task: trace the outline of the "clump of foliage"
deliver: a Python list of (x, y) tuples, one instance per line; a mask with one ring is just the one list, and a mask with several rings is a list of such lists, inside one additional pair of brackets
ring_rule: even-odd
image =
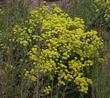
[(110, 1), (108, 0), (94, 0), (94, 1), (97, 5), (98, 8), (97, 11), (102, 10), (104, 10), (104, 14), (105, 20), (109, 20), (110, 18)]
[(68, 5), (67, 10), (68, 14), (72, 17), (79, 17), (83, 19), (84, 19), (85, 22), (88, 27), (92, 24), (93, 20), (95, 17), (95, 8), (93, 0), (68, 0)]
[(97, 30), (101, 33), (105, 31), (108, 31), (109, 33), (110, 23), (110, 0), (68, 0), (68, 6), (67, 11), (71, 17), (79, 17), (84, 19), (86, 23), (88, 29), (95, 28)]
[(98, 18), (96, 18), (100, 21), (98, 21), (101, 25), (101, 27), (103, 27), (107, 29), (108, 31), (110, 27), (110, 0), (94, 0), (94, 1), (96, 8), (96, 13), (98, 14)]
[(1, 8), (0, 13), (0, 97), (3, 98), (15, 98), (19, 96), (21, 98), (27, 98), (28, 94), (28, 90), (30, 87), (31, 83), (30, 83), (27, 81), (22, 80), (21, 76), (22, 74), (21, 70), (24, 69), (20, 66), (20, 62), (18, 60), (21, 56), (22, 52), (19, 52), (18, 54), (18, 50), (20, 50), (20, 47), (18, 47), (13, 43), (12, 42), (13, 35), (12, 34), (12, 28), (14, 25), (24, 21), (26, 18), (28, 14), (28, 9), (27, 9), (29, 5), (28, 5), (30, 0), (15, 0), (17, 1), (11, 0), (2, 0), (5, 1), (3, 5), (1, 6), (0, 7)]
[(72, 88), (72, 94), (75, 90), (76, 91), (83, 94), (88, 92), (89, 87), (92, 83), (92, 81), (90, 77), (92, 66), (95, 66), (96, 62), (97, 62), (101, 63), (104, 59), (103, 54), (103, 48), (104, 46), (100, 37), (97, 36), (97, 32), (92, 30), (90, 31), (86, 31), (85, 28), (84, 22), (82, 19), (78, 18), (77, 17), (73, 19), (63, 12), (60, 8), (55, 5), (53, 5), (51, 10), (51, 12), (47, 6), (45, 6), (36, 10), (31, 11), (29, 16), (27, 20), (25, 22), (15, 26), (13, 29), (13, 37), (12, 41), (16, 44), (23, 49), (23, 54), (26, 56), (19, 59), (19, 62), (25, 62), (24, 72), (25, 76), (24, 77), (31, 80), (35, 83), (37, 83), (37, 94), (40, 94), (44, 96), (51, 96), (55, 95), (60, 96), (66, 96), (68, 92), (68, 87)]

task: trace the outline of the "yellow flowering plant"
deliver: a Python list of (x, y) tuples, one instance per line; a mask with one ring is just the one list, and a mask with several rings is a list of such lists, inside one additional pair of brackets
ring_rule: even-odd
[(73, 19), (68, 16), (68, 14), (64, 13), (60, 8), (53, 4), (52, 9), (49, 9), (46, 5), (41, 8), (34, 10), (31, 11), (29, 16), (27, 20), (23, 23), (15, 26), (13, 29), (14, 41), (23, 48), (28, 48), (27, 57), (26, 59), (28, 63), (26, 67), (30, 66), (25, 71), (25, 77), (30, 80), (38, 82), (42, 80), (43, 80), (44, 84), (44, 86), (40, 85), (41, 90), (40, 90), (44, 95), (44, 93), (49, 95), (51, 93), (53, 94), (54, 87), (58, 87), (59, 89), (63, 87), (68, 86), (68, 84), (72, 84), (76, 85), (78, 92), (83, 93), (87, 93), (90, 85), (92, 84), (92, 79), (88, 76), (87, 71), (91, 71), (92, 70), (88, 70), (94, 66), (95, 66), (96, 62), (99, 62), (99, 58), (103, 60), (104, 60), (103, 51), (104, 46), (101, 38), (97, 36), (97, 32), (92, 30), (90, 31), (86, 31), (83, 19), (77, 18), (77, 17)]

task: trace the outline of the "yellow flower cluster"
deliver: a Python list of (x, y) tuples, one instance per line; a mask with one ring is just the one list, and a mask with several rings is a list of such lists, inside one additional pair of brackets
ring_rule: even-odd
[(85, 78), (87, 77), (82, 77), (79, 75), (75, 78), (74, 83), (75, 81), (76, 85), (78, 85), (78, 88), (80, 92), (82, 92), (87, 93), (88, 89), (88, 87), (91, 83), (92, 85), (92, 83), (91, 79)]
[(51, 90), (52, 90), (51, 86), (45, 86), (47, 87), (43, 88), (43, 93), (46, 95), (50, 94)]
[(34, 69), (30, 69), (32, 70), (30, 71), (25, 70), (25, 78), (32, 80), (33, 82), (37, 81), (37, 79), (35, 75), (32, 75), (36, 72), (35, 71)]
[[(82, 19), (78, 18), (77, 17), (73, 19), (68, 16), (67, 14), (63, 13), (61, 9), (58, 7), (54, 5), (52, 11), (49, 11), (48, 7), (46, 6), (43, 7), (32, 11), (26, 22), (20, 25), (15, 26), (13, 30), (14, 34), (15, 34), (16, 42), (24, 47), (29, 47), (29, 51), (27, 55), (28, 57), (28, 63), (29, 61), (32, 67), (28, 72), (28, 69), (24, 75), (33, 81), (37, 81), (36, 73), (37, 74), (41, 73), (39, 74), (43, 77), (49, 77), (50, 81), (56, 79), (56, 85), (60, 87), (60, 86), (64, 86), (68, 84), (69, 83), (74, 83), (77, 87), (79, 91), (83, 93), (87, 93), (89, 85), (92, 83), (92, 80), (85, 76), (87, 76), (85, 69), (94, 65), (96, 65), (95, 64), (94, 60), (98, 62), (98, 58), (102, 58), (103, 60), (103, 55), (100, 54), (103, 52), (103, 44), (101, 40), (102, 39), (97, 36), (97, 32), (90, 30), (92, 31), (85, 32), (85, 27), (84, 22)], [(49, 94), (51, 86), (44, 88), (44, 92), (46, 92)]]

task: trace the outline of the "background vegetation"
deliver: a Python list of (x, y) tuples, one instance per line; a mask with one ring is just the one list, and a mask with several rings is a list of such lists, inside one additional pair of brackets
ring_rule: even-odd
[[(30, 11), (29, 5), (31, 6), (32, 1), (28, 0), (7, 0), (1, 5), (0, 14), (0, 98), (65, 98), (69, 97), (70, 98), (110, 98), (110, 85), (109, 80), (110, 80), (109, 49), (110, 42), (109, 38), (110, 34), (110, 0), (67, 0), (69, 1), (63, 0), (59, 0), (61, 9), (55, 5), (50, 7), (50, 3), (47, 0), (47, 3), (40, 3), (44, 1), (38, 1), (39, 5), (38, 9)], [(49, 4), (49, 10), (46, 6), (41, 8), (41, 5), (47, 5)], [(107, 62), (105, 65), (105, 56), (107, 57), (106, 62)], [(83, 54), (86, 53), (86, 55), (81, 55), (81, 50)], [(101, 37), (104, 39), (102, 44)], [(97, 35), (95, 31), (99, 32)], [(71, 66), (71, 68), (68, 67)]]

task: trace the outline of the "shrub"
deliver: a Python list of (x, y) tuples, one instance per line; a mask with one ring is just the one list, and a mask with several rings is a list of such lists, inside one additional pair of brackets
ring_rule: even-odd
[(92, 67), (96, 65), (96, 62), (102, 63), (104, 59), (103, 52), (103, 48), (104, 46), (101, 38), (97, 36), (97, 32), (92, 30), (90, 31), (86, 31), (85, 28), (84, 22), (82, 19), (78, 18), (77, 17), (73, 19), (68, 16), (67, 14), (63, 13), (61, 9), (55, 5), (53, 5), (51, 10), (46, 6), (43, 7), (36, 10), (31, 11), (29, 16), (27, 20), (23, 23), (16, 25), (13, 29), (13, 37), (12, 41), (17, 45), (23, 49), (22, 54), (23, 52), (22, 56), (25, 55), (25, 57), (20, 57), (19, 62), (25, 62), (24, 74), (25, 74), (24, 78), (29, 79), (33, 81), (33, 83), (37, 83), (37, 92), (38, 96), (40, 94), (46, 96), (54, 96), (52, 95), (65, 96), (68, 92), (68, 87), (73, 89), (74, 91), (82, 93), (87, 93), (90, 85), (92, 84), (92, 79), (91, 81), (90, 75)]

